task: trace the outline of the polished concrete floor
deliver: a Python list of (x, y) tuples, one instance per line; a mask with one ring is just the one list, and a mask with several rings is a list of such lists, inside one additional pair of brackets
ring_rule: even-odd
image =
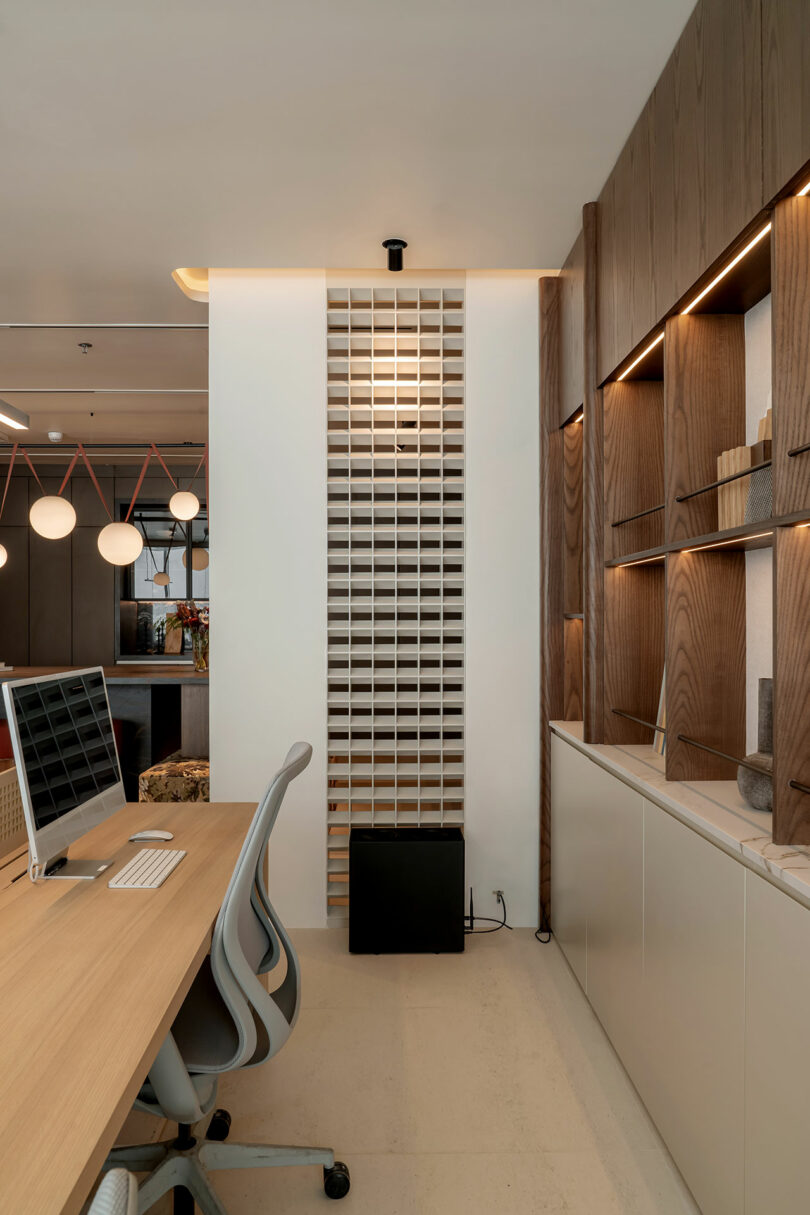
[(542, 947), (528, 929), (470, 938), (463, 956), (349, 956), (341, 928), (295, 933), (303, 971), (303, 1007), (298, 1026), (284, 1050), (268, 1064), (227, 1078), (220, 1086), (220, 1102), (233, 1112), (232, 1140), (330, 1145), (351, 1168), (352, 1191), (339, 1207), (325, 1199), (316, 1169), (259, 1170), (216, 1174), (217, 1190), (231, 1215), (300, 1215), (333, 1209), (356, 1215), (501, 1215), (565, 1212), (569, 1215), (695, 1215), (697, 1209), (555, 943)]

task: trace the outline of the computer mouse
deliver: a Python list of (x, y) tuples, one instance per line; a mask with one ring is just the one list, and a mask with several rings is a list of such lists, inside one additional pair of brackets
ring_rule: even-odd
[(130, 842), (169, 841), (173, 839), (173, 833), (164, 830), (156, 829), (148, 829), (136, 833), (129, 837)]

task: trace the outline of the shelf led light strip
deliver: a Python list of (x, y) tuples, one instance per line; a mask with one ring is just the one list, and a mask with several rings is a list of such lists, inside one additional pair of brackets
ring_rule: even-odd
[(771, 230), (772, 225), (769, 221), (748, 243), (682, 311), (680, 315), (688, 315), (706, 295), (710, 293), (730, 272)]
[(649, 344), (625, 370), (616, 378), (619, 382), (625, 379), (628, 374), (645, 359), (648, 354), (664, 339), (664, 332), (662, 329), (653, 339)]
[(773, 535), (773, 532), (770, 530), (749, 536), (731, 538), (726, 540), (684, 549), (679, 551), (686, 553), (692, 553), (725, 546), (739, 544), (741, 540), (753, 540)]
[(642, 565), (662, 561), (664, 560), (665, 554), (659, 555), (621, 563), (617, 568), (628, 568), (632, 566)]

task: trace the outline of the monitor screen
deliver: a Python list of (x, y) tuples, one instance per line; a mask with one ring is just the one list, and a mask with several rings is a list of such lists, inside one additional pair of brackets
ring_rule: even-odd
[(34, 825), (38, 831), (119, 784), (121, 777), (103, 675), (100, 669), (7, 685), (19, 739), (20, 758), (24, 767)]

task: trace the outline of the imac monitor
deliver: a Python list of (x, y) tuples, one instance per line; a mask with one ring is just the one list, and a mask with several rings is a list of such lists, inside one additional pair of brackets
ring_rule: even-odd
[(70, 844), (124, 805), (126, 801), (102, 668), (84, 670), (4, 683), (3, 693), (29, 839), (29, 874), (34, 880), (38, 877), (95, 877), (110, 865), (111, 861), (67, 861), (67, 850)]

